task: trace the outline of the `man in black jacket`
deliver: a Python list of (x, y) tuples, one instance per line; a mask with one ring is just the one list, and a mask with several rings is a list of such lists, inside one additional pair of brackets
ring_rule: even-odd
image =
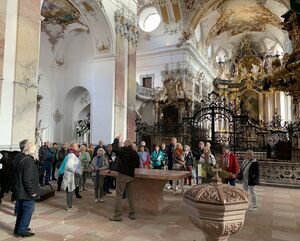
[(44, 142), (44, 144), (39, 150), (39, 160), (43, 167), (42, 173), (40, 173), (40, 183), (42, 186), (45, 185), (49, 185), (50, 177), (51, 173), (52, 161), (52, 153), (50, 149), (50, 143), (48, 142)]
[(34, 211), (35, 199), (39, 198), (40, 196), (39, 175), (39, 171), (34, 158), (36, 147), (33, 143), (27, 142), (24, 149), (24, 155), (22, 159), (16, 165), (16, 189), (18, 206), (17, 217), (14, 232), (15, 236), (25, 237), (29, 237), (34, 235), (34, 233), (30, 232), (28, 227), (30, 223), (33, 211)]
[(114, 171), (118, 171), (119, 173), (116, 184), (116, 192), (115, 211), (114, 216), (110, 218), (110, 221), (122, 221), (122, 209), (123, 211), (122, 202), (122, 197), (125, 189), (128, 197), (129, 207), (130, 208), (129, 217), (131, 219), (135, 219), (135, 212), (133, 200), (133, 192), (132, 185), (134, 178), (135, 168), (139, 168), (139, 157), (135, 150), (132, 147), (133, 142), (129, 139), (124, 142), (124, 146), (122, 147), (119, 146), (119, 142), (120, 136), (119, 136), (114, 140), (113, 147), (113, 151), (116, 155), (116, 159), (115, 161), (117, 164)]
[[(167, 151), (167, 157), (168, 163), (167, 162), (168, 167), (168, 170), (173, 170), (174, 158), (174, 154), (176, 150), (175, 150), (176, 148), (177, 140), (174, 136), (171, 140), (171, 144), (168, 146)], [(173, 181), (171, 179), (169, 182), (170, 185), (166, 188), (168, 189), (171, 189), (173, 185)]]
[[(25, 157), (25, 153), (24, 155), (23, 151), (25, 147), (26, 143), (28, 143), (28, 141), (26, 138), (19, 143), (20, 151), (15, 157), (13, 164), (13, 172), (14, 176), (13, 185), (13, 191), (12, 195), (13, 199), (17, 200), (17, 194), (16, 179), (17, 181), (16, 172), (16, 167), (19, 162)], [(14, 212), (15, 216), (17, 215), (18, 203), (17, 201), (15, 204), (15, 208)]]
[(106, 152), (106, 147), (104, 145), (102, 140), (100, 140), (98, 144), (95, 148), (93, 154), (93, 158), (97, 156), (97, 153), (100, 148), (104, 149)]

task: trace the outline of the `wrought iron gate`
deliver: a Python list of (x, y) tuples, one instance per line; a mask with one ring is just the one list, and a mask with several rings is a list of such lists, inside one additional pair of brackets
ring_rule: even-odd
[(185, 136), (188, 136), (188, 133), (190, 133), (190, 143), (194, 149), (199, 141), (208, 141), (212, 144), (212, 149), (218, 150), (224, 145), (230, 145), (235, 146), (236, 142), (235, 130), (236, 120), (236, 107), (232, 104), (227, 101), (224, 97), (220, 96), (214, 92), (213, 92), (208, 95), (208, 99), (206, 101), (202, 101), (194, 107), (194, 112), (193, 110), (192, 116), (183, 118), (182, 122), (184, 127)]

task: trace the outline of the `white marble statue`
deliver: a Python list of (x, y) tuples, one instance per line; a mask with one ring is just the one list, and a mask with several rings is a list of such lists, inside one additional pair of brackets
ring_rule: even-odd
[(36, 140), (36, 144), (39, 148), (42, 144), (46, 139), (46, 133), (47, 127), (42, 127), (42, 120), (40, 120), (37, 128), (36, 129), (36, 134), (35, 136)]

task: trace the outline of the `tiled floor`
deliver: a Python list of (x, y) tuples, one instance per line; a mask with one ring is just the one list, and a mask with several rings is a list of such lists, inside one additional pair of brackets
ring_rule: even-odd
[[(113, 223), (108, 221), (108, 217), (113, 214), (113, 206), (114, 200), (113, 196), (106, 196), (104, 204), (94, 203), (93, 191), (82, 192), (83, 199), (79, 200), (75, 200), (76, 204), (81, 210), (77, 213), (69, 213), (64, 210), (65, 204), (65, 196), (63, 192), (57, 192), (55, 197), (41, 203), (37, 203), (35, 212), (31, 225), (37, 235), (33, 238), (29, 238), (26, 240), (39, 241), (47, 240), (64, 241), (70, 240), (79, 241), (159, 241), (167, 240), (178, 241), (204, 241), (204, 237), (202, 233), (192, 225), (189, 221), (182, 204), (182, 195), (175, 196), (170, 192), (166, 192), (166, 198), (171, 206), (167, 212), (159, 216), (153, 216), (142, 213), (138, 213), (136, 221), (129, 220), (125, 214), (122, 223)], [(258, 201), (258, 210), (252, 213), (247, 213), (246, 220), (243, 229), (228, 240), (233, 241), (300, 241), (300, 189), (287, 189), (267, 187), (257, 187)], [(0, 207), (0, 241), (19, 240), (12, 235), (15, 220), (12, 209), (14, 205), (8, 202), (8, 197)], [(125, 206), (125, 213), (127, 209)]]

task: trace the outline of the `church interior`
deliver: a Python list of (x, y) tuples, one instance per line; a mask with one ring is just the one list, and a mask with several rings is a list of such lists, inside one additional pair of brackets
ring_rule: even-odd
[[(104, 195), (104, 203), (94, 202), (94, 184), (91, 177), (87, 178), (87, 191), (81, 191), (82, 199), (74, 199), (78, 212), (65, 212), (65, 191), (56, 191), (56, 166), (49, 186), (41, 187), (48, 196), (36, 203), (30, 226), (36, 234), (28, 240), (129, 241), (215, 241), (219, 240), (242, 241), (300, 241), (300, 10), (300, 0), (13, 0), (0, 0), (0, 220), (0, 241), (23, 240), (13, 235), (16, 218), (14, 214), (14, 204), (5, 183), (14, 174), (6, 167), (13, 161), (20, 150), (19, 143), (25, 139), (34, 143), (37, 148), (42, 148), (44, 143), (57, 144), (59, 149), (65, 144), (75, 143), (96, 147), (100, 140), (106, 148), (119, 135), (122, 141), (131, 140), (138, 148), (142, 147), (150, 153), (164, 144), (168, 147), (175, 137), (184, 147), (188, 145), (193, 154), (200, 142), (208, 143), (217, 164), (212, 167), (213, 177), (211, 183), (202, 184), (194, 183), (190, 186), (182, 184), (180, 194), (172, 185), (185, 176), (180, 175), (166, 164), (165, 169), (157, 171), (150, 165), (146, 172), (136, 173), (136, 189), (146, 194), (135, 195), (137, 209), (135, 221), (123, 217), (123, 222), (109, 222), (109, 216), (114, 212), (115, 190)], [(254, 211), (246, 207), (253, 202), (239, 181), (233, 189), (224, 183), (223, 150), (230, 147), (241, 169), (247, 153), (250, 149), (259, 166), (259, 184), (256, 188), (257, 206)], [(191, 175), (200, 175), (199, 164), (186, 170)], [(156, 205), (158, 210), (154, 215), (150, 209)], [(126, 213), (131, 207), (126, 203), (123, 207)], [(173, 181), (169, 189), (168, 180)]]

